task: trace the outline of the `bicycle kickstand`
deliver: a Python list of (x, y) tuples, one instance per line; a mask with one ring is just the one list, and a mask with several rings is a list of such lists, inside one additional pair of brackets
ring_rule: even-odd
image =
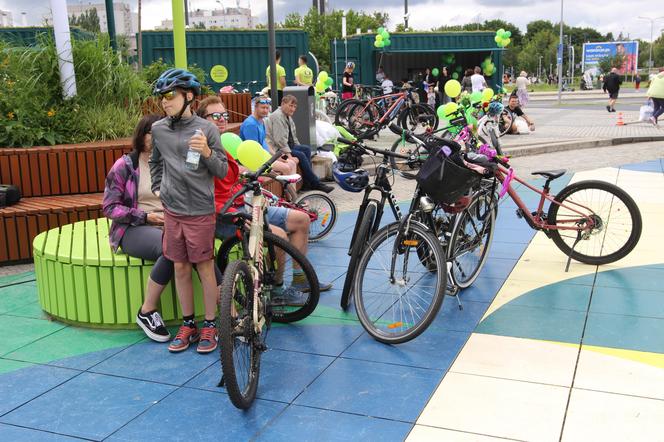
[(577, 231), (577, 237), (569, 252), (565, 270), (566, 274), (569, 270), (569, 269), (571, 262), (573, 252), (575, 247), (581, 239), (581, 230)]
[(456, 298), (458, 305), (459, 310), (463, 310), (463, 306), (460, 297), (460, 291), (459, 287), (450, 283), (451, 279), (450, 273), (451, 267), (451, 263), (449, 262), (447, 263), (448, 271), (447, 269), (448, 277), (447, 279), (448, 283), (446, 289), (446, 295), (448, 295)]

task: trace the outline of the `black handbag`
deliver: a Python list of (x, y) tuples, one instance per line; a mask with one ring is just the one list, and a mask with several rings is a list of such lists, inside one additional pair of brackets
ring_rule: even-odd
[(0, 184), (0, 209), (18, 203), (21, 198), (21, 194), (20, 190), (17, 186), (8, 184), (9, 185)]
[(482, 176), (462, 165), (463, 161), (459, 152), (454, 152), (448, 157), (440, 150), (438, 153), (430, 155), (422, 165), (417, 175), (417, 181), (422, 191), (432, 198), (435, 202), (451, 204), (455, 202), (481, 181)]

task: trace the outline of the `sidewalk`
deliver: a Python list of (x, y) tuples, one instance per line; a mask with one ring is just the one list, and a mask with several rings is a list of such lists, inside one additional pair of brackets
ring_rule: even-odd
[(541, 153), (559, 150), (563, 147), (567, 149), (574, 149), (642, 141), (664, 140), (664, 126), (656, 127), (647, 122), (638, 122), (638, 111), (628, 111), (622, 112), (625, 126), (617, 126), (619, 112), (609, 113), (601, 106), (596, 110), (581, 109), (539, 108), (533, 107), (527, 109), (527, 114), (535, 123), (535, 131), (527, 135), (505, 135), (501, 139), (504, 148), (513, 156), (521, 156), (536, 152)]

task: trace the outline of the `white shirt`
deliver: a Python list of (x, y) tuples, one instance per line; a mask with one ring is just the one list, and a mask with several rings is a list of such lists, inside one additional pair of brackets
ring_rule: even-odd
[(386, 79), (382, 81), (381, 86), (382, 89), (384, 94), (391, 94), (393, 91), (393, 83), (390, 79)]
[(485, 87), (485, 81), (484, 77), (480, 74), (474, 74), (471, 76), (472, 90), (473, 92), (482, 91)]
[(517, 89), (519, 89), (526, 90), (529, 85), (530, 85), (530, 81), (525, 77), (524, 77), (521, 76), (516, 79), (516, 83)]

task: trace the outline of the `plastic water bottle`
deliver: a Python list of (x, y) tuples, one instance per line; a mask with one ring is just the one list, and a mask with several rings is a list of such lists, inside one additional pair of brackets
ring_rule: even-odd
[[(190, 148), (189, 149), (186, 158), (185, 165), (188, 169), (192, 170), (196, 170), (198, 167), (200, 159), (200, 153)], [(197, 135), (203, 135), (202, 129), (198, 128), (195, 133)]]

